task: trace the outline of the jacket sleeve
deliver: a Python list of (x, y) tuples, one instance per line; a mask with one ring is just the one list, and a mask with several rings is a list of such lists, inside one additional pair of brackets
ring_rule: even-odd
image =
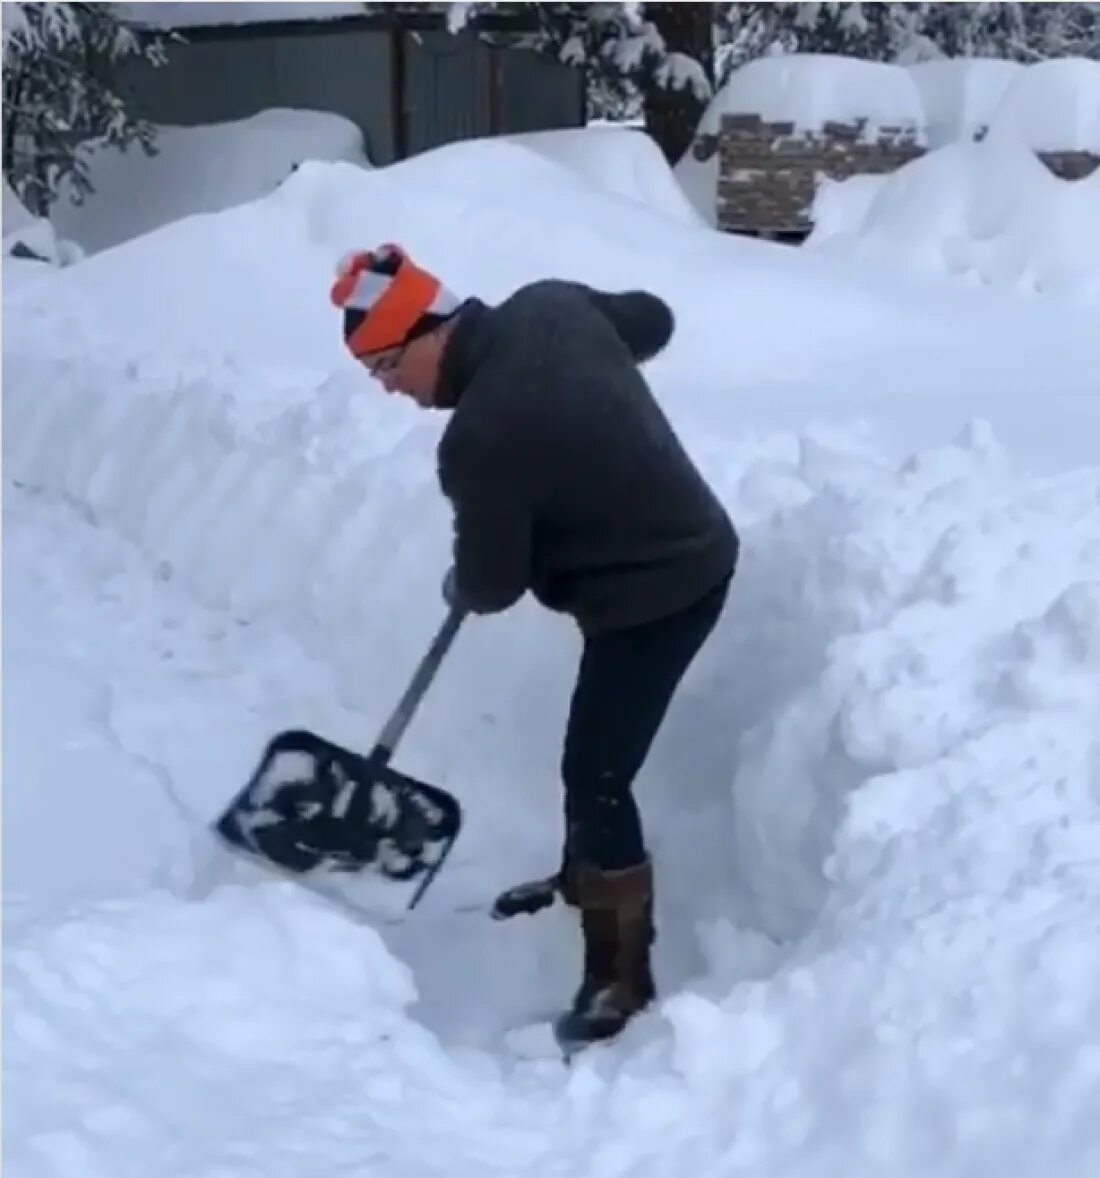
[(439, 470), (441, 487), (454, 508), (454, 550), (455, 588), (458, 601), (473, 613), (488, 614), (506, 611), (522, 597), (530, 585), (532, 517), (524, 494), (509, 475), (501, 458), (467, 443), (461, 449), (453, 446), (440, 453)]

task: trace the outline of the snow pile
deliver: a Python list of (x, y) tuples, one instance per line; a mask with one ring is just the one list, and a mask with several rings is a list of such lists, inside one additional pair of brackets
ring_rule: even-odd
[(1058, 293), (1091, 297), (1100, 294), (1100, 169), (1083, 180), (1065, 181), (1053, 175), (1032, 152), (1007, 133), (993, 130), (984, 142), (943, 147), (885, 177), (858, 176), (842, 182), (823, 179), (813, 206), (815, 227), (805, 246), (811, 250), (879, 260), (931, 274), (945, 274), (976, 283), (1039, 293)]
[(279, 186), (296, 167), (309, 160), (340, 160), (368, 166), (361, 130), (345, 118), (328, 113), (271, 109), (245, 119), (196, 127), (159, 126), (156, 155), (150, 157), (136, 147), (125, 152), (109, 146), (92, 147), (88, 152), (89, 175), (94, 191), (78, 206), (64, 192), (51, 210), (51, 220), (60, 232), (90, 251), (100, 251), (182, 218), (217, 211), (264, 196)]
[(926, 61), (907, 66), (919, 90), (924, 110), (924, 122), (929, 146), (934, 148), (960, 141), (970, 141), (988, 127), (1007, 90), (1020, 74), (1033, 67), (1002, 59), (975, 57)]
[[(828, 300), (836, 313), (807, 322), (801, 330), (806, 351), (856, 346), (871, 324), (889, 331), (892, 315), (858, 282), (824, 272), (797, 253), (697, 231), (637, 203), (599, 192), (579, 176), (515, 144), (490, 140), (447, 146), (386, 168), (369, 171), (343, 164), (304, 164), (277, 192), (214, 216), (177, 223), (93, 257), (64, 273), (53, 288), (51, 314), (71, 310), (77, 335), (92, 321), (110, 336), (131, 337), (140, 323), (140, 339), (130, 346), (156, 351), (186, 348), (297, 370), (355, 370), (345, 351), (328, 297), (334, 262), (346, 249), (397, 239), (459, 292), (497, 300), (525, 281), (550, 275), (598, 282), (621, 290), (644, 283), (671, 299), (681, 320), (673, 351), (693, 352), (694, 377), (717, 391), (749, 368), (771, 379), (780, 371), (786, 347), (790, 281), (799, 281), (808, 298)], [(751, 349), (722, 346), (714, 349), (716, 314), (732, 329), (749, 304), (754, 308), (754, 345)], [(174, 276), (170, 286), (161, 281), (166, 270)]]
[(5, 179), (3, 186), (3, 254), (14, 258), (48, 262), (57, 266), (69, 265), (82, 259), (84, 255), (80, 247), (74, 242), (62, 239), (48, 220), (34, 217), (22, 203)]
[(1079, 58), (1060, 58), (1033, 64), (1016, 75), (991, 119), (991, 133), (1008, 133), (1034, 151), (1087, 151), (1100, 155), (1100, 62)]
[[(502, 980), (527, 981), (499, 947), (522, 947), (529, 977), (543, 960), (575, 968), (577, 948), (552, 915), (513, 928), (435, 908), (418, 913), (389, 944), (283, 884), (234, 885), (178, 871), (169, 889), (80, 909), (51, 924), (27, 928), (5, 954), (8, 1157), (25, 1178), (94, 1171), (216, 1173), (247, 1164), (290, 1178), (371, 1161), (387, 1173), (419, 1178), (440, 1163), (494, 1175), (627, 1172), (644, 1176), (707, 1170), (825, 1175), (886, 1165), (897, 1175), (1009, 1172), (1024, 1178), (1091, 1175), (1100, 1156), (1093, 1112), (1100, 1073), (1099, 947), (1092, 932), (1100, 896), (1097, 713), (1100, 697), (1100, 474), (1025, 479), (980, 427), (951, 445), (891, 463), (849, 439), (774, 439), (740, 454), (731, 503), (748, 526), (737, 605), (693, 678), (656, 761), (661, 778), (677, 772), (675, 793), (646, 791), (663, 885), (658, 972), (667, 1000), (612, 1048), (573, 1067), (459, 1050), (412, 1020), (415, 987), (394, 946), (432, 957), (444, 1010), (476, 1012)], [(434, 902), (483, 900), (530, 836), (531, 815), (553, 811), (550, 776), (531, 782), (549, 726), (532, 686), (558, 659), (550, 632), (522, 613), (472, 636), (412, 743), (429, 772), (457, 759), (467, 805), (497, 828), (448, 874)], [(214, 666), (188, 686), (239, 707), (280, 666), (289, 688), (298, 669), (286, 646), (227, 680)], [(212, 783), (171, 771), (189, 735), (174, 732), (178, 713), (146, 707), (143, 736), (180, 789), (212, 792)], [(81, 448), (70, 445), (68, 461), (43, 447), (21, 469), (55, 490), (80, 484)], [(374, 598), (394, 534), (384, 526), (342, 573)], [(287, 596), (271, 608), (300, 634), (323, 621), (332, 652), (351, 634), (320, 608), (309, 618)], [(180, 525), (195, 528), (182, 455), (168, 463)], [(387, 493), (370, 506), (408, 527), (419, 506)], [(132, 709), (145, 682), (124, 655), (113, 669)], [(720, 817), (707, 767), (726, 773), (734, 821)], [(309, 516), (306, 496), (269, 504), (268, 519)], [(72, 522), (66, 547), (96, 553), (97, 530)], [(513, 724), (529, 744), (526, 776), (503, 735)], [(698, 935), (704, 969), (684, 975), (683, 942)], [(485, 981), (462, 985), (462, 945), (480, 962)], [(113, 528), (123, 521), (83, 493), (75, 501)], [(134, 592), (104, 564), (121, 615)], [(551, 994), (533, 987), (512, 1013), (531, 1015)], [(387, 616), (416, 619), (423, 603), (415, 592)], [(7, 455), (20, 454), (31, 435), (23, 415)], [(289, 701), (305, 709), (315, 684), (307, 679)], [(489, 707), (495, 721), (483, 736), (473, 709)], [(221, 496), (223, 514), (239, 514), (241, 497)], [(776, 947), (763, 934), (801, 938)]]
[(530, 149), (545, 158), (562, 165), (603, 191), (640, 203), (685, 225), (699, 226), (700, 218), (678, 184), (662, 153), (653, 140), (644, 131), (611, 126), (602, 126), (578, 130), (554, 130), (507, 136), (506, 141)]

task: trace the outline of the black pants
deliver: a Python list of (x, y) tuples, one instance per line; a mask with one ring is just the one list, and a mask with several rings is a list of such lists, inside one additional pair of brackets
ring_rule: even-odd
[(639, 812), (632, 791), (633, 783), (647, 756), (678, 685), (722, 613), (730, 586), (728, 578), (694, 605), (679, 613), (641, 626), (600, 635), (586, 641), (570, 709), (562, 765), (565, 794), (566, 847), (569, 854), (607, 871), (638, 865), (646, 856)]

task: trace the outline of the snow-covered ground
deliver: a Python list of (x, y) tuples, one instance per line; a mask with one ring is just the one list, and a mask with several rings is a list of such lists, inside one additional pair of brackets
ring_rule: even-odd
[[(1100, 1171), (1100, 938), (1100, 474), (1097, 300), (969, 287), (880, 265), (718, 237), (611, 194), (513, 144), (464, 144), (373, 173), (345, 164), (308, 164), (268, 198), (168, 227), (62, 270), (22, 267), (4, 275), (5, 1163), (19, 1177), (307, 1178), (326, 1173), (679, 1176), (683, 1173), (1083, 1178)], [(569, 625), (531, 605), (467, 626), (403, 745), (398, 761), (460, 796), (470, 825), (421, 908), (359, 925), (307, 893), (228, 863), (202, 832), (276, 728), (307, 724), (356, 747), (367, 747), (441, 618), (438, 583), (449, 557), (449, 520), (434, 483), (432, 451), (442, 423), (379, 395), (343, 353), (327, 295), (333, 261), (348, 247), (399, 238), (458, 289), (496, 298), (545, 273), (657, 290), (675, 306), (681, 329), (651, 373), (662, 402), (742, 527), (745, 554), (726, 619), (688, 678), (638, 786), (659, 873), (657, 974), (664, 1001), (621, 1039), (564, 1069), (514, 1028), (557, 1007), (575, 983), (581, 946), (569, 912), (495, 925), (484, 910), (497, 888), (554, 865), (559, 846), (558, 746), (579, 645)]]

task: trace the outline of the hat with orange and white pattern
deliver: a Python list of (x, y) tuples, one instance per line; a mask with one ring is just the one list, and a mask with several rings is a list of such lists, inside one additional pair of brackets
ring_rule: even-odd
[(402, 345), (446, 319), (458, 309), (460, 302), (434, 275), (416, 265), (399, 245), (388, 243), (374, 250), (353, 252), (341, 259), (331, 293), (331, 302), (344, 311), (344, 335), (347, 346), (358, 360)]

